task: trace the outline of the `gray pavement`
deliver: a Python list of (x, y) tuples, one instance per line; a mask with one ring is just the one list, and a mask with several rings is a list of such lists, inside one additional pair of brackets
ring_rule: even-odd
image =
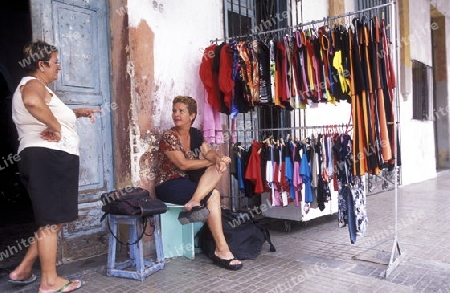
[[(290, 232), (285, 232), (285, 226), (283, 220), (265, 219), (261, 220), (269, 229), (277, 251), (270, 253), (268, 244), (264, 245), (262, 254), (255, 260), (245, 260), (243, 270), (235, 272), (224, 270), (214, 265), (202, 254), (198, 254), (194, 261), (179, 257), (167, 260), (165, 269), (155, 273), (142, 282), (123, 278), (109, 277), (105, 275), (106, 256), (99, 257), (58, 267), (59, 273), (68, 278), (80, 278), (86, 283), (78, 292), (116, 293), (133, 292), (280, 292), (450, 292), (450, 171), (443, 171), (436, 179), (398, 188), (398, 243), (402, 253), (400, 263), (387, 278), (381, 276), (387, 268), (394, 243), (394, 190), (369, 196), (367, 202), (369, 221), (368, 231), (364, 237), (358, 237), (355, 244), (350, 243), (347, 228), (338, 228), (336, 215), (322, 217), (305, 223), (292, 222)], [(6, 282), (7, 275), (3, 271), (0, 275), (0, 292), (38, 292), (38, 282), (24, 287), (14, 287)]]

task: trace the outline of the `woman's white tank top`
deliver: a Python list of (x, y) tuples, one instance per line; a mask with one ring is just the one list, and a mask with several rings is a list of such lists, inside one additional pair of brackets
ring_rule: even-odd
[(40, 133), (46, 129), (46, 125), (39, 121), (30, 114), (24, 105), (21, 92), (21, 87), (31, 80), (36, 78), (35, 77), (27, 76), (28, 77), (23, 77), (16, 89), (12, 99), (12, 118), (15, 124), (18, 133), (19, 145), (18, 154), (27, 147), (44, 147), (57, 150), (61, 150), (74, 155), (79, 155), (79, 137), (76, 131), (76, 114), (56, 96), (51, 89), (46, 86), (46, 90), (52, 95), (51, 101), (47, 104), (55, 117), (61, 125), (61, 140), (58, 142), (50, 142), (41, 138)]

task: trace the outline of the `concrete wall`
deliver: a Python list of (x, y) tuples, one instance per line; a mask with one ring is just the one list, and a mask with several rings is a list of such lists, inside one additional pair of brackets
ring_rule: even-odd
[(434, 75), (435, 81), (434, 85), (435, 95), (435, 103), (434, 107), (436, 111), (435, 117), (436, 141), (437, 149), (436, 153), (437, 159), (437, 168), (442, 169), (450, 167), (449, 116), (449, 98), (448, 69), (449, 65), (448, 58), (448, 47), (449, 38), (445, 37), (449, 35), (448, 21), (446, 24), (446, 17), (436, 9), (433, 6), (432, 11), (432, 22), (435, 22), (438, 29), (433, 30), (433, 51)]
[[(301, 19), (301, 23), (304, 23), (315, 20), (319, 20), (328, 15), (328, 1), (307, 0), (303, 0), (299, 2), (298, 1), (298, 6), (301, 11), (301, 15), (304, 19)], [(301, 4), (301, 9), (300, 7)]]
[[(181, 1), (162, 0), (153, 2), (134, 0), (122, 0), (122, 4), (126, 7), (126, 15), (118, 16), (117, 2), (111, 1), (111, 14), (116, 13), (115, 20), (111, 25), (117, 32), (116, 36), (122, 38), (121, 45), (115, 49), (116, 38), (113, 33), (113, 62), (116, 66), (113, 71), (115, 92), (115, 99), (129, 106), (118, 112), (115, 139), (119, 146), (116, 166), (121, 165), (116, 171), (117, 182), (130, 182), (151, 188), (157, 141), (161, 132), (173, 125), (170, 117), (171, 101), (175, 95), (190, 95), (198, 99), (200, 105), (206, 96), (198, 76), (198, 67), (201, 61), (203, 48), (209, 45), (209, 40), (222, 37), (223, 33), (222, 21), (223, 9), (221, 0)], [(433, 121), (412, 121), (411, 69), (409, 60), (414, 59), (433, 66), (430, 27), (430, 2), (426, 0), (404, 1), (394, 6), (400, 12), (398, 20), (407, 22), (400, 26), (400, 34), (397, 40), (397, 59), (400, 65), (397, 72), (398, 90), (400, 97), (400, 120), (402, 156), (402, 183), (407, 184), (424, 180), (436, 176), (436, 165)], [(330, 11), (341, 12), (355, 11), (355, 0), (346, 0), (331, 2), (326, 1), (304, 0), (298, 2), (299, 23), (320, 19), (329, 15)], [(321, 104), (316, 108), (310, 106), (306, 111), (306, 125), (336, 124), (348, 123), (350, 115), (350, 105), (342, 101), (339, 105)], [(443, 0), (434, 0), (434, 5), (443, 11), (449, 11), (447, 2)], [(194, 126), (201, 127), (202, 109), (199, 109), (199, 118)], [(440, 136), (449, 136), (446, 132)]]
[(130, 163), (130, 179), (133, 184), (138, 184), (152, 190), (157, 147), (160, 133), (174, 125), (171, 118), (172, 100), (176, 95), (188, 95), (197, 99), (199, 107), (199, 114), (193, 126), (201, 128), (202, 114), (202, 105), (205, 98), (205, 94), (198, 72), (204, 48), (210, 45), (210, 40), (223, 37), (223, 12), (221, 0), (183, 1), (154, 1), (128, 0), (126, 9), (128, 20), (129, 40), (126, 49), (128, 56), (126, 67), (126, 75), (129, 80), (130, 90), (129, 125)]
[[(408, 95), (401, 93), (400, 115), (401, 143), (402, 169), (402, 180), (403, 184), (408, 184), (425, 180), (436, 176), (436, 164), (433, 121), (420, 121), (412, 119), (413, 110), (412, 91), (412, 84), (411, 80), (401, 80), (400, 78), (399, 83), (403, 83), (411, 88), (405, 88), (405, 92), (412, 93)], [(398, 46), (405, 49), (406, 55), (409, 50), (411, 60), (416, 60), (430, 66), (433, 66), (432, 53), (432, 47), (430, 23), (430, 8), (429, 1), (423, 0), (417, 1), (409, 1), (408, 11), (402, 11), (403, 14), (409, 12), (409, 18), (407, 22), (399, 24), (404, 27), (409, 26), (408, 30), (409, 34), (402, 34), (398, 40)], [(406, 70), (411, 70), (410, 64), (407, 59), (403, 61)], [(405, 74), (402, 78), (407, 79), (411, 78), (411, 74)]]
[(116, 187), (123, 187), (131, 184), (131, 158), (129, 122), (130, 117), (129, 114), (131, 102), (130, 84), (130, 80), (126, 70), (127, 66), (129, 41), (128, 22), (128, 15), (126, 9), (127, 0), (118, 1), (110, 0), (110, 19), (111, 41), (111, 100), (118, 105), (117, 110), (112, 112), (114, 156), (114, 181)]

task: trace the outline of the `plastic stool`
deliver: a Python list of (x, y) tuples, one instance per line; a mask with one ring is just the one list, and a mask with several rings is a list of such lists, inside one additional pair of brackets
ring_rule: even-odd
[[(156, 250), (156, 261), (144, 259), (143, 242), (141, 238), (136, 244), (130, 246), (130, 259), (127, 260), (121, 263), (116, 264), (116, 247), (117, 243), (115, 238), (110, 232), (109, 241), (107, 268), (106, 275), (141, 280), (141, 281), (150, 275), (164, 268), (165, 266), (164, 257), (161, 234), (160, 231), (160, 215), (153, 215), (153, 221), (155, 225), (154, 230), (154, 238)], [(129, 226), (129, 243), (134, 243), (142, 233), (143, 229), (143, 222), (142, 217), (138, 216), (116, 215), (108, 215), (109, 224), (112, 232), (117, 235), (119, 224), (125, 224)], [(135, 270), (130, 270), (129, 267), (135, 267)]]
[(192, 223), (183, 225), (178, 221), (178, 214), (184, 210), (184, 206), (170, 203), (165, 203), (168, 208), (167, 212), (161, 215), (161, 228), (162, 232), (163, 248), (166, 258), (170, 258), (180, 256), (184, 256), (192, 260), (195, 258), (195, 253), (199, 253), (201, 251), (196, 242), (195, 236), (196, 234), (204, 224), (203, 222)]

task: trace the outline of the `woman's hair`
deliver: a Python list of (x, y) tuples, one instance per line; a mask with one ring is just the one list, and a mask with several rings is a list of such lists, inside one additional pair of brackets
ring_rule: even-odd
[[(189, 114), (193, 114), (193, 113), (197, 114), (197, 105), (196, 100), (189, 96), (176, 96), (173, 101), (173, 106), (177, 103), (182, 103), (186, 105), (187, 105)], [(197, 115), (196, 114), (192, 121), (192, 124), (195, 120)]]
[(24, 47), (23, 51), (23, 55), (24, 59), (22, 63), (26, 72), (29, 73), (36, 71), (39, 67), (38, 61), (49, 61), (53, 52), (58, 52), (58, 49), (54, 46), (42, 41), (38, 40), (38, 41), (29, 43)]

